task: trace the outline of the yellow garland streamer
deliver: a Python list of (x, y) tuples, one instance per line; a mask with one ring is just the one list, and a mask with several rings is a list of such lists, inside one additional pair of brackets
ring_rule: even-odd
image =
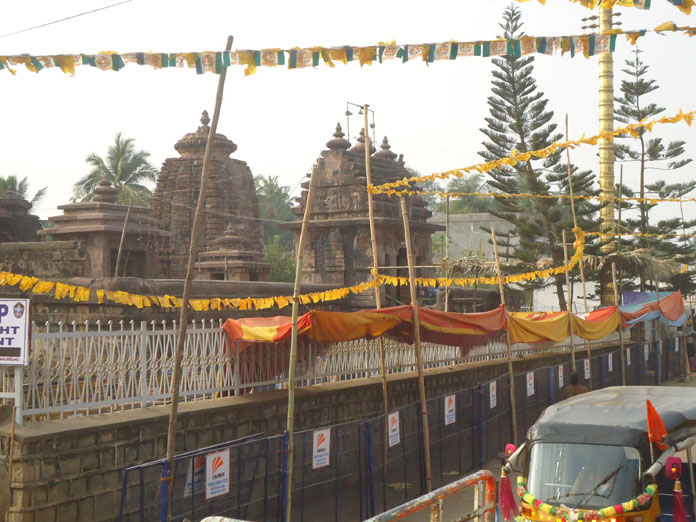
[[(545, 158), (559, 151), (559, 149), (573, 148), (583, 145), (595, 145), (601, 140), (612, 142), (615, 136), (630, 135), (635, 138), (639, 137), (639, 129), (643, 128), (649, 132), (652, 131), (652, 127), (657, 124), (672, 124), (684, 121), (690, 127), (696, 115), (696, 110), (685, 113), (681, 110), (674, 116), (642, 121), (620, 127), (610, 132), (604, 132), (587, 138), (583, 135), (579, 140), (557, 141), (542, 149), (522, 153), (516, 150), (512, 151), (509, 156), (499, 159), (466, 167), (423, 176), (416, 176), (376, 186), (371, 184), (367, 190), (374, 194), (400, 195), (409, 194), (411, 183), (421, 183), (427, 181), (443, 180), (453, 176), (461, 178), (466, 173), (476, 173), (483, 174), (506, 165), (511, 166), (517, 163), (526, 162), (533, 158), (538, 159)], [(496, 197), (515, 197), (512, 195), (496, 194)], [(532, 195), (536, 197), (555, 197), (559, 195), (544, 195), (540, 196)], [(399, 187), (410, 187), (400, 191), (394, 190)]]
[[(31, 291), (36, 294), (46, 294), (54, 290), (56, 299), (70, 298), (77, 302), (88, 302), (92, 293), (89, 288), (56, 282), (42, 281), (35, 277), (0, 271), (0, 286), (18, 286), (23, 291)], [(261, 298), (230, 298), (190, 299), (189, 304), (194, 311), (220, 310), (224, 308), (235, 308), (241, 310), (262, 310), (274, 307), (283, 308), (294, 302), (292, 296), (276, 296)], [(377, 275), (372, 281), (362, 283), (353, 286), (300, 295), (298, 300), (303, 304), (313, 304), (343, 299), (351, 294), (358, 294), (385, 284), (397, 286), (405, 286), (409, 284), (408, 278)], [(109, 301), (122, 305), (134, 306), (140, 309), (154, 305), (167, 308), (178, 308), (182, 306), (182, 299), (174, 296), (149, 296), (120, 291), (112, 291), (97, 289), (95, 295), (99, 304)], [(503, 284), (511, 284), (551, 277), (573, 269), (583, 257), (585, 234), (580, 228), (575, 228), (575, 252), (568, 265), (548, 269), (513, 275), (503, 277)], [(444, 286), (472, 286), (477, 284), (498, 285), (498, 277), (480, 277), (478, 278), (416, 278), (416, 285), (429, 287)]]
[[(645, 9), (644, 3), (636, 0), (569, 0), (574, 3), (579, 3), (583, 6), (590, 9), (594, 9), (598, 6), (603, 9), (611, 8), (617, 5), (624, 7), (634, 7), (642, 9)], [(676, 7), (681, 11), (688, 15), (695, 4), (694, 0), (684, 0), (682, 4), (678, 4), (674, 2), (670, 1)], [(546, 3), (546, 0), (539, 0), (537, 1), (543, 5)], [(519, 2), (526, 2), (530, 0), (516, 0)]]
[(621, 197), (612, 195), (602, 196), (573, 195), (557, 193), (558, 194), (541, 194), (523, 193), (509, 194), (490, 191), (488, 192), (466, 192), (438, 191), (414, 189), (406, 189), (401, 191), (386, 192), (395, 195), (435, 195), (441, 198), (450, 197), (458, 198), (461, 197), (494, 197), (506, 199), (522, 198), (539, 199), (566, 199), (606, 202), (645, 202), (652, 205), (665, 202), (676, 203), (685, 203), (696, 202), (696, 197), (685, 198), (625, 197)]

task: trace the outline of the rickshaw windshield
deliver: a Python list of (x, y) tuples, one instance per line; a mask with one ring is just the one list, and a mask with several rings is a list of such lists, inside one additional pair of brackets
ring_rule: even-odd
[(530, 452), (528, 474), (528, 491), (537, 498), (551, 504), (583, 509), (597, 509), (627, 501), (640, 493), (640, 454), (637, 449), (630, 447), (583, 444), (555, 443), (542, 443), (533, 444)]

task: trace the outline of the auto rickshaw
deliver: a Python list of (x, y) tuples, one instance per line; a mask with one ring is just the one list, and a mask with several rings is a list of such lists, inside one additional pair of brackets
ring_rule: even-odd
[[(503, 480), (513, 470), (521, 473), (517, 481), (517, 492), (521, 500), (516, 521), (524, 522), (652, 522), (669, 520), (672, 515), (672, 497), (675, 497), (675, 522), (689, 515), (693, 521), (694, 475), (691, 448), (696, 442), (696, 388), (682, 387), (635, 387), (612, 387), (581, 394), (548, 407), (528, 431), (525, 443), (518, 449), (510, 448), (506, 452), (509, 456), (503, 470)], [(652, 404), (666, 430), (657, 440), (649, 428), (646, 399)], [(681, 460), (673, 455), (686, 451), (688, 465), (684, 471), (685, 491), (680, 491)], [(676, 513), (686, 505), (686, 512)], [(682, 497), (679, 506), (676, 497)], [(501, 508), (503, 492), (501, 487)]]

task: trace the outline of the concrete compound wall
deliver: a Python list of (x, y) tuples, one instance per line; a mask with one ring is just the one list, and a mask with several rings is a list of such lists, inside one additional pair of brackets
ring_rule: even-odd
[[(87, 417), (78, 417), (41, 423), (29, 423), (15, 430), (12, 485), (9, 511), (6, 520), (10, 522), (98, 521), (111, 520), (117, 515), (124, 469), (129, 466), (165, 457), (169, 406), (158, 406)], [(181, 404), (176, 445), (177, 453), (195, 449), (261, 432), (271, 435), (283, 432), (287, 411), (286, 392), (282, 390)], [(299, 388), (296, 393), (296, 429), (301, 430), (380, 415), (382, 407), (381, 381), (378, 377)], [(504, 360), (426, 370), (426, 386), (428, 397), (435, 397), (486, 382), (505, 374), (508, 367)], [(414, 372), (389, 376), (390, 407), (400, 407), (418, 400), (417, 377)], [(566, 362), (570, 355), (552, 353), (526, 357), (515, 361), (515, 373)], [(7, 418), (0, 426), (0, 504), (10, 493), (6, 478), (2, 476), (9, 452), (10, 422)]]

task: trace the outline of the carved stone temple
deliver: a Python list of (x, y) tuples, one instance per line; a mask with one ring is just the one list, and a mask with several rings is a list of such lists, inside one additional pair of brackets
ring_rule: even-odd
[[(213, 148), (209, 166), (209, 181), (203, 218), (203, 226), (196, 277), (208, 279), (223, 279), (255, 281), (267, 280), (270, 267), (264, 263), (257, 200), (252, 173), (246, 162), (228, 157), (237, 149), (237, 145), (223, 135), (216, 132), (213, 141)], [(210, 130), (208, 113), (204, 111), (197, 131), (185, 135), (174, 147), (181, 157), (166, 159), (161, 169), (154, 194), (152, 207), (153, 217), (163, 223), (165, 230), (171, 234), (163, 239), (156, 247), (162, 264), (163, 276), (167, 278), (185, 278), (194, 214), (198, 199), (200, 182), (207, 138)], [(231, 245), (227, 228), (231, 223), (234, 237)]]
[[(335, 132), (318, 159), (314, 171), (316, 176), (308, 241), (305, 245), (302, 282), (350, 286), (370, 280), (373, 263), (368, 214), (368, 197), (366, 187), (365, 140), (363, 131), (353, 147), (346, 139), (339, 123)], [(378, 254), (380, 267), (404, 267), (379, 269), (381, 274), (407, 276), (407, 254), (399, 198), (380, 194), (374, 196), (374, 212)], [(414, 253), (415, 265), (432, 265), (432, 233), (445, 228), (426, 222), (431, 215), (420, 195), (408, 198), (408, 210)], [(390, 182), (409, 176), (402, 157), (393, 153), (385, 136), (379, 151), (371, 147), (371, 176), (374, 184)], [(391, 306), (410, 302), (408, 286), (400, 287), (386, 287), (383, 291), (382, 306)], [(366, 292), (353, 297), (352, 308), (368, 308), (374, 306), (374, 292)], [(293, 212), (301, 219), (305, 209), (309, 179), (302, 183), (303, 191)], [(286, 226), (294, 230), (296, 248), (298, 242), (301, 224), (299, 220)], [(427, 269), (418, 269), (418, 275), (428, 275)]]

